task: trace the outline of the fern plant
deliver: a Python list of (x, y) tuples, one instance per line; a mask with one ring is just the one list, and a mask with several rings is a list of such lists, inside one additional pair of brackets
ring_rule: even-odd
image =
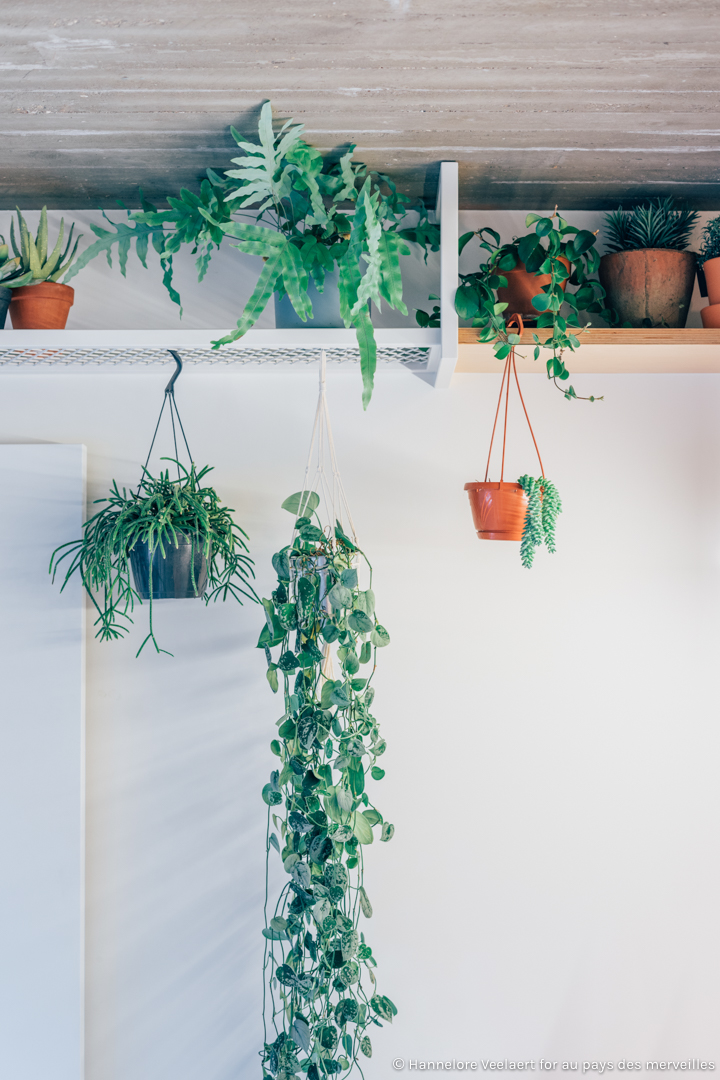
[[(397, 1010), (391, 999), (377, 992), (376, 962), (362, 927), (374, 912), (364, 884), (363, 851), (376, 837), (389, 842), (395, 830), (375, 806), (370, 782), (380, 782), (386, 774), (377, 762), (387, 748), (372, 710), (377, 651), (390, 643), (388, 632), (377, 622), (370, 564), (339, 525), (325, 529), (317, 514), (318, 494), (308, 491), (292, 495), (282, 507), (297, 516), (295, 541), (272, 557), (278, 580), (271, 599), (263, 599), (266, 620), (257, 645), (266, 652), (268, 681), (273, 692), (282, 691), (284, 710), (271, 750), (280, 763), (261, 792), (267, 808), (266, 858), (280, 857), (287, 878), (276, 900), (266, 907), (263, 1018), (265, 1037), (261, 1055), (264, 1077), (289, 1080), (300, 1072), (310, 1080), (349, 1074), (363, 1056), (373, 1055), (369, 1028), (391, 1022)], [(360, 589), (357, 562), (362, 557), (370, 573), (368, 589)], [(337, 679), (332, 672), (333, 654), (339, 669)]]
[(96, 635), (102, 642), (122, 638), (132, 624), (135, 602), (143, 603), (132, 583), (130, 557), (135, 544), (148, 544), (150, 559), (149, 631), (136, 655), (152, 640), (157, 652), (167, 652), (159, 647), (153, 628), (152, 557), (158, 550), (163, 558), (172, 547), (178, 548), (178, 538), (189, 538), (192, 545), (192, 567), (196, 551), (202, 553), (207, 563), (207, 583), (203, 598), (206, 602), (231, 597), (242, 604), (242, 596), (254, 600), (258, 599), (249, 581), (253, 564), (247, 553), (247, 535), (234, 521), (231, 509), (222, 505), (215, 490), (201, 482), (211, 469), (208, 465), (197, 471), (193, 463), (188, 471), (180, 462), (165, 457), (177, 467), (178, 480), (171, 480), (168, 469), (155, 478), (145, 469), (137, 492), (120, 490), (114, 480), (109, 497), (95, 501), (107, 504), (84, 524), (82, 538), (62, 545), (53, 552), (49, 568), (53, 581), (64, 560), (71, 559), (62, 583), (61, 592), (75, 572), (79, 574), (97, 612)]
[(520, 549), (521, 564), (528, 569), (532, 567), (536, 549), (544, 543), (550, 553), (555, 553), (555, 530), (557, 517), (563, 508), (556, 487), (544, 477), (536, 479), (526, 473), (517, 480), (528, 498)]
[(346, 326), (356, 330), (363, 383), (363, 404), (366, 408), (372, 395), (377, 349), (368, 305), (384, 303), (406, 315), (399, 258), (410, 254), (408, 243), (420, 244), (425, 250), (439, 250), (439, 227), (430, 223), (421, 204), (418, 223), (412, 228), (399, 228), (412, 200), (398, 192), (388, 176), (368, 170), (364, 164), (353, 161), (354, 145), (336, 162), (329, 162), (302, 138), (304, 127), (289, 121), (276, 133), (273, 128), (271, 103), (262, 107), (258, 128), (258, 142), (248, 142), (232, 127), (231, 132), (243, 156), (231, 159), (236, 168), (227, 170), (223, 177), (209, 169), (199, 196), (183, 189), (179, 199), (169, 198), (170, 210), (161, 211), (144, 200), (142, 211), (129, 212), (129, 224), (108, 223), (112, 229), (91, 226), (99, 239), (80, 257), (75, 272), (102, 251), (108, 255), (117, 243), (122, 273), (132, 241), (144, 266), (150, 239), (160, 256), (165, 286), (174, 302), (180, 305), (180, 298), (172, 283), (172, 257), (183, 244), (192, 244), (201, 281), (213, 251), (227, 235), (243, 253), (264, 259), (257, 283), (232, 333), (212, 344), (217, 349), (242, 337), (255, 323), (274, 293), (286, 294), (303, 322), (313, 315), (308, 293), (310, 278), (322, 293), (326, 274), (338, 268), (341, 314)]
[(716, 217), (707, 223), (703, 230), (702, 239), (702, 243), (698, 257), (699, 264), (703, 264), (708, 260), (720, 257), (720, 217)]
[(688, 248), (692, 232), (699, 219), (699, 213), (678, 206), (672, 196), (665, 199), (650, 200), (631, 210), (625, 210), (621, 207), (605, 215), (606, 245), (609, 253), (656, 248), (683, 251)]

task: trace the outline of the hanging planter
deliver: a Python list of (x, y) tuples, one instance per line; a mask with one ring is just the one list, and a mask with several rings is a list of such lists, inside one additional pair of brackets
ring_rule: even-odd
[[(479, 539), (519, 541), (522, 566), (532, 567), (536, 548), (544, 543), (551, 553), (555, 553), (555, 522), (562, 508), (556, 488), (545, 476), (540, 454), (521, 391), (515, 363), (514, 344), (506, 358), (490, 444), (484, 481), (467, 483), (464, 489), (468, 492), (474, 524)], [(541, 477), (537, 480), (526, 474), (513, 483), (504, 481), (504, 470), (507, 435), (510, 386), (513, 376), (540, 465)], [(488, 481), (492, 451), (503, 395), (505, 400), (500, 482)], [(519, 338), (523, 331), (522, 317), (516, 314), (507, 322), (516, 324)]]
[(70, 308), (74, 301), (74, 289), (57, 281), (70, 267), (76, 255), (80, 235), (71, 251), (74, 228), (73, 224), (63, 251), (64, 219), (61, 220), (59, 236), (53, 250), (48, 255), (48, 235), (47, 208), (42, 208), (37, 236), (34, 239), (21, 212), (17, 210), (18, 226), (18, 240), (15, 235), (14, 222), (11, 218), (10, 238), (15, 257), (10, 259), (8, 246), (0, 235), (0, 280), (4, 287), (11, 290), (10, 315), (13, 329), (65, 329)]
[[(123, 637), (132, 623), (135, 602), (149, 601), (149, 632), (136, 653), (137, 657), (149, 640), (158, 652), (167, 652), (159, 647), (153, 628), (153, 601), (168, 599), (201, 598), (208, 601), (231, 597), (242, 603), (241, 596), (258, 601), (249, 579), (253, 574), (244, 531), (234, 522), (231, 509), (222, 505), (214, 489), (201, 483), (211, 467), (195, 468), (175, 400), (174, 385), (183, 367), (178, 353), (171, 352), (178, 366), (165, 391), (163, 403), (137, 491), (119, 490), (115, 482), (102, 510), (85, 522), (81, 539), (60, 546), (53, 554), (50, 565), (53, 580), (64, 559), (71, 559), (61, 587), (78, 571), (97, 611), (96, 636), (103, 642)], [(166, 404), (172, 421), (174, 457), (161, 459), (170, 463), (178, 477), (171, 479), (169, 467), (156, 478), (149, 473), (148, 466)], [(179, 460), (176, 422), (190, 462), (188, 469)]]
[[(261, 793), (267, 809), (266, 859), (281, 859), (287, 878), (278, 896), (266, 901), (263, 1022), (265, 1035), (262, 1055), (263, 1075), (285, 1080), (302, 1072), (309, 1080), (348, 1075), (373, 1050), (368, 1028), (391, 1021), (398, 1010), (390, 999), (377, 991), (376, 963), (363, 929), (374, 913), (364, 883), (364, 848), (375, 840), (390, 841), (395, 830), (374, 805), (374, 784), (386, 775), (378, 762), (386, 747), (372, 709), (375, 691), (372, 685), (378, 650), (390, 643), (389, 635), (376, 618), (371, 565), (360, 550), (337, 468), (325, 395), (325, 355), (321, 361), (320, 393), (303, 488), (281, 505), (296, 518), (291, 544), (272, 556), (278, 584), (270, 599), (263, 599), (266, 621), (257, 644), (267, 655), (267, 678), (273, 692), (282, 694), (284, 709), (271, 749), (280, 761)], [(315, 475), (309, 475), (316, 454)]]

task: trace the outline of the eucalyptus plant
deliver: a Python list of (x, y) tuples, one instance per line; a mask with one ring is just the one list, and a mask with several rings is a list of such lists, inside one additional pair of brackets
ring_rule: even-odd
[[(526, 228), (534, 227), (533, 231), (504, 245), (496, 231), (487, 227), (461, 236), (459, 243), (460, 253), (475, 235), (480, 239), (480, 247), (490, 255), (477, 271), (462, 275), (455, 302), (457, 312), (479, 330), (478, 341), (491, 343), (498, 359), (503, 360), (521, 340), (519, 334), (507, 332), (503, 313), (509, 305), (498, 300), (497, 290), (508, 286), (504, 274), (522, 263), (527, 271), (536, 275), (550, 275), (550, 282), (538, 288), (538, 294), (532, 298), (533, 307), (538, 311), (537, 327), (551, 329), (551, 334), (543, 341), (533, 332), (535, 361), (539, 358), (543, 348), (553, 351), (546, 363), (548, 377), (567, 399), (579, 398), (572, 385), (568, 384), (569, 372), (564, 363), (564, 350), (576, 351), (580, 346), (579, 335), (588, 328), (581, 326), (579, 312), (599, 312), (603, 318), (613, 321), (613, 314), (604, 306), (605, 289), (589, 275), (597, 272), (599, 261), (595, 234), (571, 225), (557, 213), (557, 207), (550, 217), (529, 213), (526, 219)], [(583, 400), (596, 401), (602, 398), (591, 396)], [(564, 303), (568, 313), (560, 314)]]
[(165, 286), (176, 304), (181, 300), (172, 283), (172, 257), (183, 244), (192, 243), (201, 281), (213, 251), (227, 235), (243, 253), (262, 257), (263, 264), (255, 287), (232, 333), (213, 343), (214, 349), (239, 339), (253, 326), (275, 292), (287, 296), (303, 322), (313, 315), (307, 287), (311, 279), (322, 293), (327, 273), (339, 269), (340, 310), (346, 327), (355, 329), (359, 346), (365, 408), (371, 398), (376, 361), (376, 346), (369, 305), (384, 303), (406, 315), (399, 257), (410, 254), (409, 242), (438, 251), (439, 227), (430, 223), (422, 205), (418, 205), (419, 221), (413, 228), (399, 228), (412, 200), (398, 192), (389, 176), (368, 170), (363, 163), (353, 161), (354, 145), (335, 162), (325, 158), (302, 138), (304, 127), (289, 120), (275, 133), (270, 102), (262, 107), (258, 127), (258, 142), (248, 142), (233, 127), (230, 132), (242, 153), (222, 177), (209, 168), (199, 196), (183, 189), (179, 199), (169, 197), (170, 210), (160, 211), (144, 199), (142, 211), (129, 212), (130, 224), (108, 222), (112, 229), (91, 226), (99, 239), (80, 256), (75, 272), (102, 251), (109, 255), (116, 243), (123, 274), (132, 241), (144, 266), (150, 239), (161, 258)]
[(120, 638), (129, 630), (136, 601), (143, 601), (132, 584), (130, 558), (135, 545), (147, 544), (150, 556), (149, 613), (149, 630), (136, 655), (151, 640), (157, 652), (168, 652), (159, 647), (153, 630), (152, 559), (157, 550), (163, 559), (172, 547), (178, 548), (179, 539), (190, 540), (192, 547), (192, 578), (195, 589), (194, 560), (196, 552), (201, 553), (207, 562), (207, 582), (203, 597), (204, 601), (233, 598), (242, 604), (242, 596), (254, 600), (258, 599), (249, 581), (253, 564), (247, 553), (247, 535), (233, 519), (233, 511), (222, 504), (214, 488), (201, 483), (212, 467), (186, 469), (178, 460), (163, 458), (177, 466), (178, 480), (171, 479), (169, 469), (154, 478), (145, 468), (137, 491), (120, 490), (114, 480), (109, 497), (95, 501), (106, 505), (84, 523), (82, 539), (63, 544), (54, 551), (49, 565), (53, 581), (64, 560), (69, 559), (61, 592), (75, 573), (79, 573), (97, 612), (95, 636), (104, 642)]
[(630, 210), (625, 210), (621, 207), (605, 215), (606, 244), (609, 254), (642, 249), (669, 249), (683, 251), (688, 248), (692, 232), (699, 219), (699, 213), (678, 205), (673, 196), (664, 199), (660, 198), (650, 200)]
[(517, 479), (528, 499), (521, 542), (520, 553), (522, 565), (527, 568), (532, 567), (536, 549), (544, 543), (550, 553), (555, 553), (555, 530), (557, 518), (562, 509), (561, 501), (555, 485), (544, 477), (534, 478), (526, 474)]
[(10, 241), (15, 257), (9, 258), (9, 250), (4, 238), (0, 235), (0, 284), (11, 289), (47, 281), (57, 282), (70, 267), (75, 257), (81, 233), (77, 238), (71, 252), (74, 229), (73, 222), (64, 250), (63, 245), (65, 230), (64, 219), (61, 220), (58, 238), (52, 251), (48, 253), (49, 242), (48, 233), (47, 208), (42, 207), (38, 230), (34, 239), (20, 209), (17, 207), (18, 232), (16, 238), (14, 221), (11, 217)]
[[(337, 1074), (348, 1075), (362, 1056), (372, 1056), (371, 1026), (391, 1022), (397, 1010), (391, 999), (377, 992), (376, 962), (362, 928), (374, 912), (364, 884), (363, 851), (376, 837), (389, 842), (395, 830), (375, 806), (371, 782), (380, 782), (385, 774), (378, 762), (387, 747), (372, 710), (377, 650), (389, 645), (390, 635), (377, 621), (370, 563), (337, 522), (334, 529), (324, 528), (317, 513), (318, 495), (307, 491), (290, 496), (282, 505), (296, 517), (294, 543), (272, 556), (278, 584), (270, 599), (263, 599), (266, 620), (257, 645), (266, 652), (268, 681), (274, 693), (281, 690), (284, 710), (270, 749), (280, 761), (261, 793), (267, 807), (267, 860), (273, 851), (280, 858), (287, 877), (277, 899), (270, 904), (266, 877), (263, 1023), (265, 1035), (262, 1053), (263, 1076), (287, 1080), (302, 1072), (311, 1080)], [(369, 588), (360, 589), (358, 572), (361, 559), (369, 572)], [(332, 672), (333, 650), (339, 677)]]

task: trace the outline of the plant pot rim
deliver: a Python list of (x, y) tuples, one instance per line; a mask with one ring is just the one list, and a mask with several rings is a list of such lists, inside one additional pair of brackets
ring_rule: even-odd
[(45, 281), (18, 287), (11, 290), (13, 297), (25, 295), (31, 291), (42, 290), (49, 290), (52, 294), (59, 290), (68, 294), (74, 295), (74, 288), (58, 282), (53, 282)]
[(646, 248), (638, 248), (615, 252), (607, 252), (601, 257), (602, 259), (621, 255), (625, 256), (630, 255), (636, 255), (647, 252), (663, 252), (668, 254), (672, 254), (684, 257), (689, 257), (694, 259), (696, 257), (694, 252), (687, 250), (680, 250), (672, 248), (652, 247)]
[(469, 482), (464, 485), (464, 490), (468, 491), (473, 490), (481, 490), (485, 489), (494, 490), (501, 490), (505, 491), (512, 490), (523, 491), (521, 485), (516, 482), (485, 481), (481, 482), (476, 481), (474, 482)]

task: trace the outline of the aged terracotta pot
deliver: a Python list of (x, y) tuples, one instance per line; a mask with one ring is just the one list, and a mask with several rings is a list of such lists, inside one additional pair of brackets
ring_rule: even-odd
[(463, 487), (469, 495), (474, 524), (479, 539), (500, 540), (521, 541), (528, 500), (520, 484), (505, 482), (470, 482)]
[(715, 258), (706, 261), (702, 268), (704, 272), (707, 289), (707, 294), (710, 306), (720, 304), (720, 258)]
[(607, 294), (607, 305), (618, 313), (621, 324), (628, 323), (633, 327), (642, 327), (646, 320), (654, 327), (664, 326), (678, 328), (685, 327), (696, 275), (695, 253), (665, 249), (641, 249), (604, 255), (599, 262), (599, 278)]
[(70, 308), (74, 301), (74, 289), (66, 285), (52, 282), (44, 282), (14, 289), (10, 307), (10, 315), (13, 329), (65, 329)]
[[(514, 315), (520, 315), (526, 321), (536, 320), (540, 313), (532, 305), (532, 298), (541, 293), (543, 287), (551, 282), (551, 275), (536, 275), (527, 271), (523, 262), (518, 262), (514, 270), (508, 271), (499, 271), (507, 280), (508, 284), (506, 288), (501, 288), (497, 290), (498, 301), (509, 303), (502, 316), (507, 320)], [(569, 261), (563, 258), (562, 262), (570, 269)], [(561, 284), (564, 291), (567, 283), (567, 279)]]
[(720, 329), (720, 303), (715, 303), (701, 309), (700, 311), (703, 327), (707, 329)]

